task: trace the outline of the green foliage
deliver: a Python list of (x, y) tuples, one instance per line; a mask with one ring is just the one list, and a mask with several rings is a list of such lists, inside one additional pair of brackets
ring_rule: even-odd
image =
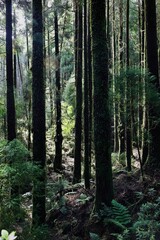
[(90, 233), (90, 239), (93, 240), (100, 240), (100, 239), (99, 235), (98, 235), (94, 233), (90, 232), (89, 235)]
[[(19, 141), (16, 139), (8, 143), (4, 141), (0, 142), (0, 203), (1, 201), (0, 210), (0, 228), (5, 228), (10, 229), (15, 222), (20, 219), (24, 219), (26, 215), (24, 209), (21, 208), (21, 198), (19, 194), (27, 190), (32, 187), (32, 182), (37, 181), (37, 177), (42, 173), (41, 168), (31, 162), (27, 161), (29, 156), (29, 153), (25, 146)], [(16, 189), (17, 195), (13, 197), (11, 193), (13, 189)]]
[(30, 155), (29, 151), (27, 149), (19, 140), (16, 139), (6, 144), (3, 140), (0, 144), (0, 158), (1, 166), (0, 177), (4, 179), (6, 176), (9, 180), (9, 182), (12, 182), (12, 186), (15, 185), (19, 187), (22, 190), (24, 186), (28, 185), (29, 186), (33, 180), (35, 180), (41, 173), (41, 171), (39, 167), (31, 162), (27, 161)]
[(70, 138), (71, 134), (72, 135), (75, 124), (74, 117), (73, 107), (71, 105), (67, 105), (69, 104), (63, 102), (62, 107), (63, 111), (62, 115), (63, 113), (62, 120), (62, 128), (63, 136), (67, 138)]
[(48, 240), (49, 238), (49, 234), (48, 227), (45, 225), (41, 226), (39, 226), (35, 228), (33, 228), (29, 237), (30, 240), (35, 240), (39, 239), (44, 240)]
[(80, 194), (79, 198), (77, 199), (76, 200), (77, 203), (81, 203), (84, 204), (89, 201), (91, 197), (86, 195), (87, 194), (82, 194), (84, 193)]
[[(73, 61), (74, 56), (73, 53), (70, 48), (65, 48), (63, 52), (62, 50), (61, 57), (61, 65), (62, 77), (64, 73), (65, 77), (65, 79), (67, 82), (67, 84), (70, 80), (69, 79), (71, 78), (71, 74), (72, 74), (74, 68)], [(66, 30), (64, 34), (66, 38), (70, 38), (71, 36), (70, 31), (68, 35), (68, 33)], [(68, 42), (68, 39), (67, 40)]]
[[(19, 140), (15, 139), (14, 140), (8, 143), (3, 147), (3, 143), (2, 141), (3, 155), (1, 159), (3, 163), (3, 161), (4, 159), (6, 163), (17, 163), (17, 162), (19, 163), (27, 160), (29, 156), (29, 151), (27, 149)], [(1, 148), (1, 144), (0, 146)]]
[(121, 234), (114, 233), (110, 235), (117, 237), (115, 238), (118, 240), (126, 240), (130, 239), (131, 236), (130, 235), (131, 232), (129, 231), (131, 230), (126, 228)]
[(130, 227), (126, 229), (120, 234), (111, 234), (116, 237), (117, 240), (127, 240), (134, 236), (136, 240), (155, 240), (159, 238), (157, 238), (160, 234), (160, 199), (158, 198), (156, 202), (153, 203), (149, 202), (142, 204), (142, 205), (138, 214), (138, 218), (136, 222)]
[(125, 230), (127, 226), (129, 226), (131, 223), (131, 216), (127, 208), (123, 205), (114, 200), (112, 200), (112, 204), (111, 207), (107, 207), (106, 205), (103, 206), (103, 210), (101, 210), (101, 216), (104, 217), (104, 224), (107, 225), (109, 224), (114, 225), (121, 229), (121, 230)]
[(131, 223), (131, 216), (127, 208), (123, 205), (114, 200), (112, 200), (112, 207), (114, 218), (117, 221), (121, 223), (126, 226)]
[(73, 108), (75, 112), (75, 104), (76, 100), (75, 95), (75, 84), (74, 79), (73, 81), (72, 79), (68, 81), (66, 85), (64, 90), (63, 97), (64, 101), (68, 103), (69, 106), (70, 104)]
[(48, 183), (46, 188), (47, 192), (48, 200), (48, 209), (60, 209), (61, 212), (65, 212), (66, 211), (65, 207), (66, 201), (66, 199), (64, 195), (64, 190), (69, 187), (69, 182), (63, 178), (64, 177), (60, 175), (57, 181), (53, 183)]
[(1, 232), (0, 240), (13, 240), (17, 238), (17, 236), (15, 236), (15, 232), (14, 231), (9, 234), (8, 231), (3, 229)]
[(143, 239), (144, 240), (156, 239), (156, 235), (159, 234), (160, 234), (160, 203), (159, 198), (156, 203), (152, 203), (148, 202), (142, 205), (138, 214), (138, 220), (134, 223), (133, 228), (135, 229), (136, 233), (136, 239), (139, 240)]

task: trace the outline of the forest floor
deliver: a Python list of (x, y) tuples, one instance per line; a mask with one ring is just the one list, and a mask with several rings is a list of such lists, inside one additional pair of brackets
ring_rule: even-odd
[[(116, 239), (110, 234), (117, 232), (116, 228), (107, 229), (109, 228), (105, 226), (102, 220), (97, 217), (94, 213), (94, 206), (95, 184), (94, 179), (91, 183), (91, 189), (87, 191), (84, 187), (84, 183), (72, 185), (73, 158), (67, 158), (67, 161), (65, 161), (63, 173), (63, 180), (60, 175), (55, 173), (51, 169), (49, 172), (49, 182), (55, 182), (60, 181), (62, 188), (60, 187), (56, 194), (56, 199), (53, 200), (57, 205), (53, 207), (51, 211), (47, 215), (47, 223), (50, 229), (50, 239), (61, 240), (83, 240), (98, 239), (105, 240)], [(140, 171), (135, 168), (133, 172), (129, 173), (124, 170), (117, 171), (113, 174), (114, 190), (114, 197), (116, 201), (122, 204), (127, 207), (132, 217), (133, 222), (137, 218), (137, 214), (139, 211), (141, 205), (146, 202), (151, 202), (155, 200), (160, 194), (160, 171), (149, 172), (145, 175), (143, 181), (141, 176)], [(91, 233), (97, 234), (100, 238), (90, 238)], [(67, 183), (65, 187), (66, 178), (67, 179)]]

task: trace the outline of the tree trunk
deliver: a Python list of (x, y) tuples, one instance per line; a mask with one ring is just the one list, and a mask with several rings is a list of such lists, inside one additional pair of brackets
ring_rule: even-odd
[[(132, 149), (131, 132), (131, 104), (130, 100), (131, 94), (131, 88), (130, 79), (127, 75), (126, 77), (126, 112), (126, 151), (127, 163), (127, 167), (128, 171), (131, 171), (131, 161)], [(129, 8), (130, 8), (129, 4), (129, 0), (127, 0), (126, 18), (126, 68), (128, 71), (129, 67)]]
[(76, 108), (75, 127), (75, 153), (74, 166), (74, 170), (73, 183), (76, 183), (81, 181), (81, 148), (82, 128), (82, 4), (80, 3), (76, 3), (76, 12), (75, 14), (77, 15), (75, 19), (76, 21), (75, 28), (75, 36), (76, 34), (75, 41), (76, 41), (75, 46), (75, 64), (76, 64), (75, 68), (76, 96)]
[[(158, 55), (157, 34), (156, 13), (156, 2), (155, 0), (149, 1), (151, 0), (146, 0), (146, 30), (147, 50), (147, 57), (148, 69), (151, 76), (152, 74), (155, 78), (156, 79), (152, 80), (152, 84), (156, 87), (157, 92), (159, 92), (159, 83), (158, 62)], [(157, 111), (153, 105), (153, 103), (149, 102), (149, 111), (150, 127), (149, 132), (150, 130), (151, 139), (149, 157), (149, 165), (154, 165), (158, 167), (159, 166), (160, 168), (160, 163), (159, 159), (160, 155), (160, 124), (159, 117), (160, 117)]]
[(113, 151), (116, 152), (118, 151), (118, 135), (117, 116), (117, 106), (115, 98), (116, 93), (116, 89), (115, 74), (115, 43), (115, 1), (113, 1), (112, 12), (112, 83), (113, 99), (113, 140), (114, 144)]
[(14, 19), (13, 23), (14, 29), (14, 86), (16, 90), (17, 84), (17, 66), (16, 51), (16, 37), (17, 39), (16, 32), (16, 14), (14, 9)]
[(61, 93), (60, 74), (60, 65), (59, 46), (59, 37), (58, 24), (58, 20), (57, 13), (55, 10), (55, 53), (57, 65), (55, 75), (56, 73), (56, 127), (55, 146), (55, 151), (54, 170), (57, 171), (58, 171), (62, 169), (62, 142), (63, 138), (62, 135), (61, 110)]
[(38, 0), (33, 0), (33, 5), (32, 9), (33, 13), (33, 51), (32, 69), (33, 73), (32, 87), (33, 101), (32, 117), (33, 129), (33, 160), (35, 164), (38, 164), (42, 171), (39, 175), (34, 183), (33, 194), (33, 225), (40, 225), (45, 223), (45, 217), (46, 213), (45, 206), (45, 161), (46, 157), (45, 136), (45, 85), (43, 77), (44, 77), (43, 72), (44, 68), (43, 67), (43, 29), (42, 6), (42, 1)]
[(52, 127), (53, 125), (53, 89), (52, 91), (53, 87), (52, 81), (51, 66), (51, 54), (50, 43), (50, 39), (49, 24), (49, 20), (47, 21), (48, 23), (47, 35), (48, 47), (48, 74), (49, 84), (49, 88), (50, 104), (50, 122), (49, 127)]
[(12, 1), (10, 0), (6, 0), (6, 68), (7, 88), (7, 129), (8, 137), (7, 135), (8, 141), (11, 141), (16, 138), (16, 125), (15, 106), (13, 80), (13, 62), (12, 43)]
[(92, 44), (93, 70), (94, 92), (94, 139), (95, 149), (96, 171), (96, 195), (95, 206), (97, 211), (99, 211), (103, 203), (109, 206), (113, 197), (112, 169), (111, 164), (111, 125), (109, 107), (109, 102), (108, 71), (108, 66), (107, 68), (108, 60), (107, 42), (106, 35), (106, 30), (105, 7), (105, 0), (91, 0), (91, 34)]
[(89, 104), (88, 108), (89, 108), (88, 116), (89, 126), (89, 138), (88, 145), (89, 143), (88, 150), (89, 162), (90, 170), (89, 168), (90, 174), (90, 178), (91, 176), (91, 167), (92, 149), (92, 130), (93, 126), (92, 122), (93, 116), (93, 103), (92, 98), (93, 100), (92, 87), (93, 83), (92, 82), (92, 65), (91, 48), (91, 40), (90, 23), (90, 1), (88, 1), (88, 50), (87, 48), (88, 54), (88, 88), (89, 100)]
[(88, 190), (90, 187), (90, 174), (89, 155), (89, 120), (88, 116), (89, 108), (89, 91), (88, 72), (88, 65), (87, 46), (88, 42), (87, 35), (87, 2), (88, 1), (84, 0), (84, 149), (84, 172), (85, 186)]

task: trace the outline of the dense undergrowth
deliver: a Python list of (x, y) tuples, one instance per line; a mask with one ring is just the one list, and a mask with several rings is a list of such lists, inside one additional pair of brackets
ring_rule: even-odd
[[(133, 166), (133, 173), (128, 173), (124, 170), (124, 161), (123, 157), (119, 160), (115, 154), (112, 156), (114, 165), (114, 184), (115, 200), (112, 201), (112, 206), (109, 208), (103, 205), (100, 214), (94, 213), (94, 194), (95, 190), (94, 173), (91, 182), (91, 189), (87, 191), (84, 187), (84, 183), (72, 185), (72, 181), (73, 159), (64, 153), (66, 159), (63, 163), (64, 167), (62, 174), (58, 174), (54, 173), (50, 163), (48, 167), (48, 179), (46, 189), (46, 206), (47, 210), (46, 225), (37, 227), (31, 229), (32, 215), (32, 189), (33, 181), (36, 181), (37, 177), (40, 172), (40, 168), (32, 163), (30, 154), (23, 144), (19, 140), (15, 140), (9, 143), (1, 140), (0, 144), (0, 230), (6, 229), (9, 232), (16, 231), (17, 239), (24, 240), (28, 239), (32, 240), (65, 239), (83, 240), (114, 239), (120, 240), (124, 239), (133, 239), (137, 240), (142, 239), (146, 240), (159, 239), (160, 235), (160, 200), (159, 196), (160, 190), (159, 180), (160, 176), (158, 170), (147, 174), (143, 182), (137, 168)], [(5, 239), (2, 235), (0, 239)], [(13, 194), (16, 189), (16, 195)], [(11, 237), (7, 239), (15, 239)]]

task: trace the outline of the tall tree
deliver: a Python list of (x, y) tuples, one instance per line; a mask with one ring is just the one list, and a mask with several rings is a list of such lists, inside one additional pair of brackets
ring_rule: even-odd
[[(155, 77), (153, 81), (152, 82), (155, 87), (156, 87), (158, 93), (159, 89), (159, 84), (158, 63), (158, 52), (157, 37), (157, 33), (156, 12), (156, 2), (155, 0), (149, 1), (151, 0), (147, 0), (145, 1), (146, 13), (146, 30), (147, 50), (147, 60), (149, 73)], [(150, 101), (149, 106), (150, 127), (151, 142), (150, 147), (150, 154), (149, 158), (150, 160), (150, 164), (153, 164), (157, 166), (160, 166), (159, 156), (160, 156), (160, 127), (159, 116), (156, 109), (154, 107), (152, 103)]]
[[(130, 79), (127, 75), (126, 77), (126, 112), (126, 151), (127, 165), (128, 171), (131, 171), (131, 160), (132, 148), (131, 131), (131, 102), (130, 104), (131, 98), (130, 100), (131, 95), (131, 91), (130, 86), (131, 88)], [(129, 56), (129, 22), (130, 6), (129, 2), (131, 1), (127, 0), (126, 11), (126, 69), (129, 70), (129, 64), (130, 66), (129, 59), (130, 59)]]
[(88, 68), (88, 95), (89, 93), (88, 102), (89, 100), (88, 109), (88, 121), (89, 129), (88, 144), (88, 148), (89, 164), (89, 168), (90, 174), (91, 176), (91, 168), (92, 150), (92, 130), (93, 126), (92, 122), (93, 116), (93, 99), (92, 95), (93, 91), (92, 86), (93, 86), (92, 79), (92, 63), (91, 58), (92, 60), (91, 51), (91, 39), (90, 22), (90, 1), (88, 0), (88, 22), (87, 27), (88, 25), (88, 30), (87, 49), (88, 54), (87, 55), (88, 59), (87, 66), (88, 64), (87, 70)]
[[(125, 108), (124, 104), (125, 100), (121, 98), (121, 100), (118, 107), (119, 109), (119, 154), (121, 154), (125, 152), (125, 126), (125, 112), (124, 108)], [(124, 26), (123, 13), (123, 0), (119, 0), (119, 66), (120, 72), (123, 69), (124, 55), (123, 31)], [(121, 92), (123, 92), (123, 90), (120, 89)]]
[(14, 32), (14, 86), (16, 89), (17, 85), (17, 66), (16, 51), (16, 37), (17, 39), (16, 32), (16, 13), (14, 8), (14, 16), (13, 20)]
[(87, 2), (88, 1), (84, 0), (84, 145), (85, 149), (84, 158), (84, 172), (85, 186), (86, 188), (90, 188), (90, 179), (89, 181), (90, 175), (90, 171), (89, 154), (89, 113), (89, 90), (88, 71), (88, 53), (87, 49), (88, 43), (88, 34), (87, 29), (88, 31), (87, 24)]
[(55, 52), (56, 60), (57, 64), (55, 73), (56, 75), (56, 107), (56, 127), (55, 146), (55, 152), (54, 169), (55, 171), (63, 169), (62, 168), (62, 142), (63, 138), (62, 136), (61, 111), (61, 92), (60, 73), (60, 65), (59, 46), (59, 38), (58, 23), (58, 19), (57, 12), (55, 9), (55, 14), (54, 18), (55, 22)]
[(93, 71), (94, 93), (94, 139), (95, 149), (96, 171), (96, 199), (95, 204), (97, 212), (101, 207), (102, 202), (103, 203), (110, 206), (113, 196), (112, 171), (111, 162), (111, 134), (110, 129), (111, 129), (109, 105), (109, 101), (108, 72), (108, 54), (106, 34), (106, 22), (105, 11), (106, 9), (105, 0), (91, 0), (91, 35), (92, 43)]
[(8, 140), (11, 141), (16, 138), (16, 123), (15, 110), (15, 106), (13, 80), (13, 61), (12, 42), (12, 1), (10, 0), (6, 0), (6, 69), (7, 87), (7, 122)]
[(33, 39), (32, 46), (33, 50), (32, 69), (33, 78), (32, 82), (33, 106), (32, 122), (33, 126), (33, 159), (34, 163), (39, 165), (42, 171), (39, 175), (37, 179), (34, 183), (33, 194), (33, 225), (39, 225), (44, 223), (45, 221), (46, 210), (45, 209), (45, 160), (46, 156), (45, 137), (45, 85), (43, 77), (44, 77), (43, 72), (44, 68), (43, 67), (43, 29), (42, 6), (42, 0), (33, 0), (32, 12), (33, 24), (32, 22), (33, 32)]
[(157, 32), (156, 13), (156, 0), (151, 0), (153, 1), (146, 0), (146, 31), (147, 49), (147, 60), (149, 72), (156, 77), (154, 83), (155, 84), (157, 88), (159, 88), (159, 84), (158, 67), (158, 51), (157, 36)]
[(48, 73), (49, 85), (49, 89), (50, 105), (50, 125), (52, 128), (53, 122), (53, 83), (52, 79), (51, 66), (51, 51), (50, 36), (49, 23), (49, 19), (47, 16), (47, 37), (48, 53)]
[(75, 152), (74, 167), (74, 171), (73, 182), (76, 183), (80, 181), (81, 179), (81, 146), (82, 126), (82, 3), (78, 1), (75, 1), (75, 73), (76, 93), (76, 108), (75, 127)]

